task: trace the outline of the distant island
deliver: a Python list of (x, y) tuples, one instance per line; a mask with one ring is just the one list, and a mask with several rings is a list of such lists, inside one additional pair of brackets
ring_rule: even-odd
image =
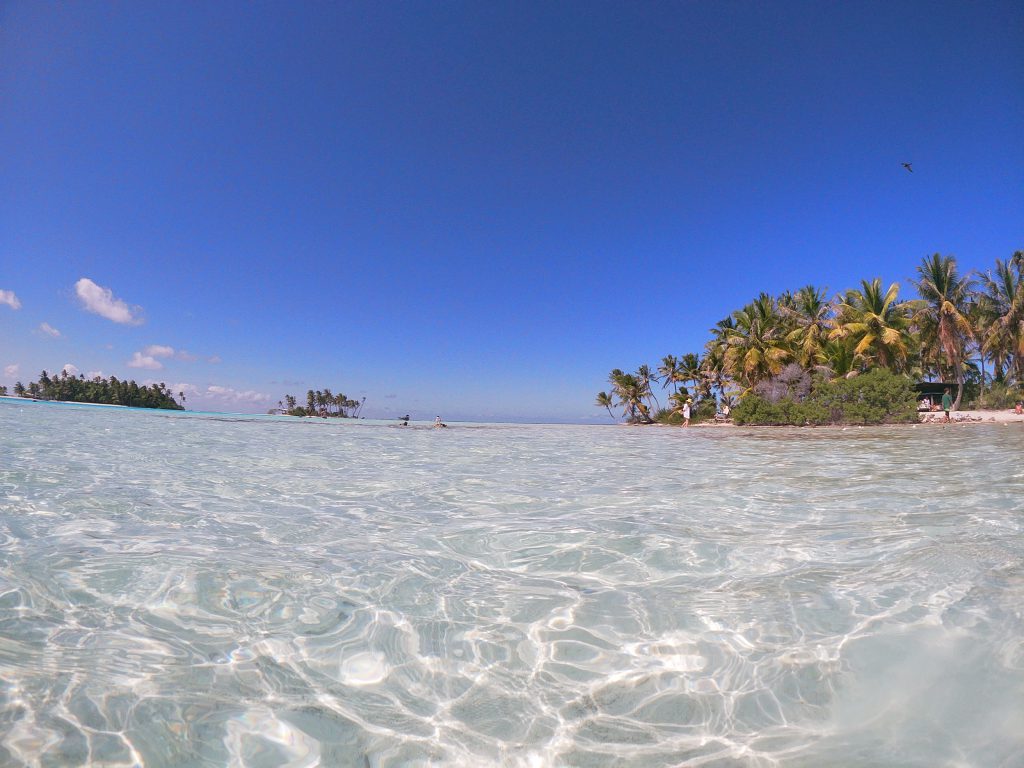
[[(1024, 251), (1019, 251), (984, 273), (959, 274), (955, 257), (936, 254), (922, 259), (911, 282), (919, 297), (901, 302), (897, 281), (885, 287), (879, 277), (827, 299), (827, 289), (810, 285), (774, 296), (764, 293), (716, 324), (702, 354), (666, 355), (655, 372), (646, 363), (631, 374), (614, 368), (609, 375), (610, 390), (599, 392), (595, 402), (613, 417), (612, 406), (619, 406), (627, 423), (680, 423), (688, 405), (692, 422), (716, 420), (755, 425), (863, 424), (917, 421), (917, 411), (937, 404), (930, 397), (920, 397), (923, 382), (936, 382), (954, 398), (952, 410), (959, 410), (962, 402), (989, 409), (1009, 408), (1024, 396)], [(652, 385), (660, 382), (662, 389), (672, 388), (663, 407)]]
[(306, 394), (306, 407), (298, 406), (296, 397), (292, 395), (285, 395), (283, 401), (278, 401), (278, 408), (269, 410), (270, 414), (332, 418), (357, 418), (366, 398), (359, 400), (354, 400), (343, 394), (334, 395), (330, 389), (322, 390), (308, 390)]
[[(69, 375), (66, 370), (52, 377), (43, 369), (37, 381), (31, 382), (27, 387), (20, 381), (14, 384), (13, 396), (42, 400), (124, 406), (128, 407), (176, 410), (184, 410), (185, 394), (179, 391), (180, 405), (165, 384), (139, 385), (134, 380), (122, 381), (111, 375), (107, 380), (98, 376), (87, 380), (84, 375)], [(6, 396), (8, 391), (6, 386), (0, 386), (0, 396)]]

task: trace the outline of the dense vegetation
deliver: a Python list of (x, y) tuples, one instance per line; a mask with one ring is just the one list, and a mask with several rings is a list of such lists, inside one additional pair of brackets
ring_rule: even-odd
[[(923, 259), (912, 282), (918, 297), (900, 301), (898, 282), (885, 287), (880, 277), (827, 299), (827, 290), (810, 285), (776, 297), (764, 293), (716, 324), (702, 354), (666, 355), (655, 373), (646, 363), (630, 374), (614, 368), (609, 375), (610, 391), (597, 393), (596, 405), (611, 411), (617, 405), (628, 422), (678, 422), (685, 401), (693, 399), (694, 421), (713, 417), (718, 408), (728, 406), (738, 424), (803, 424), (896, 422), (912, 419), (915, 405), (912, 384), (916, 379), (954, 382), (955, 409), (965, 401), (981, 407), (1004, 408), (1024, 393), (1024, 251), (1017, 251), (1007, 261), (996, 260), (994, 271), (960, 274), (954, 257), (935, 254)], [(663, 409), (652, 385), (673, 388)]]
[[(20, 380), (14, 385), (13, 394), (20, 397), (31, 397), (36, 399), (86, 403), (119, 405), (132, 407), (183, 410), (183, 406), (178, 403), (164, 383), (140, 386), (134, 380), (122, 381), (113, 376), (108, 379), (97, 377), (87, 380), (84, 375), (73, 376), (64, 371), (52, 377), (44, 370), (37, 381), (30, 383), (26, 388)], [(1, 387), (0, 394), (6, 394), (6, 387)], [(179, 392), (183, 404), (185, 395)]]
[(280, 413), (296, 416), (314, 416), (343, 418), (356, 417), (365, 400), (353, 400), (342, 394), (335, 395), (327, 388), (323, 390), (307, 390), (306, 407), (297, 406), (297, 399), (291, 395), (285, 395), (284, 401), (278, 401), (278, 408), (270, 411), (270, 413)]

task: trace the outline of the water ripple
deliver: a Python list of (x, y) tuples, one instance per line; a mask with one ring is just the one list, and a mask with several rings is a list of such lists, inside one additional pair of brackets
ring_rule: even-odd
[(4, 404), (0, 414), (0, 764), (146, 766), (659, 766), (1006, 766), (1024, 764), (1024, 469), (1024, 432), (1011, 427), (745, 431), (458, 425), (446, 431), (264, 418), (239, 419)]

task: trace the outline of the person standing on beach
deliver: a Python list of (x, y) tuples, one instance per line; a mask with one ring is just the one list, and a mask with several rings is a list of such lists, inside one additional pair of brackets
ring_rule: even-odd
[(684, 420), (683, 426), (685, 427), (689, 426), (691, 415), (691, 406), (692, 400), (688, 398), (682, 409), (682, 413)]
[(951, 421), (950, 412), (952, 405), (952, 399), (949, 391), (947, 388), (942, 397), (942, 408), (945, 413), (945, 422), (948, 423)]

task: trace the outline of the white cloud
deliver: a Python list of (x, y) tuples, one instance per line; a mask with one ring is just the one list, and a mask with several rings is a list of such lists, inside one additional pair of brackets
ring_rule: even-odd
[(218, 364), (222, 362), (222, 360), (219, 356), (215, 355), (212, 356), (208, 358), (208, 362), (214, 364)]
[(209, 397), (223, 402), (256, 404), (269, 402), (272, 398), (268, 395), (251, 390), (240, 391), (233, 388), (216, 385), (208, 386), (205, 394)]
[(46, 322), (42, 322), (39, 327), (39, 330), (45, 334), (53, 338), (58, 338), (62, 336), (61, 332), (57, 329), (51, 326)]
[(143, 322), (140, 316), (141, 307), (131, 307), (122, 300), (114, 297), (111, 290), (98, 285), (90, 279), (82, 277), (75, 285), (76, 294), (86, 310), (99, 315), (114, 322), (124, 324), (137, 325)]
[(173, 347), (161, 345), (149, 345), (142, 352), (143, 355), (157, 358), (164, 358), (171, 357), (176, 353)]
[(132, 359), (128, 361), (127, 366), (133, 368), (137, 368), (151, 370), (160, 370), (164, 367), (160, 362), (150, 355), (144, 355), (139, 352), (135, 352)]
[(5, 378), (6, 377), (12, 378), (16, 377), (20, 369), (20, 365), (15, 363), (5, 366), (4, 371)]
[(105, 379), (106, 378), (103, 372), (98, 370), (90, 371), (86, 373), (86, 378), (90, 380), (97, 378)]
[(176, 349), (168, 345), (161, 345), (155, 344), (145, 347), (142, 351), (142, 355), (158, 359), (167, 358), (174, 358), (178, 360), (189, 362), (195, 361), (197, 357), (186, 350), (182, 349)]
[(180, 382), (172, 385), (170, 388), (175, 395), (180, 392), (184, 392), (186, 396), (191, 397), (201, 394), (201, 390), (196, 385), (185, 382)]
[(4, 290), (0, 290), (0, 303), (8, 306), (15, 310), (21, 309), (21, 303), (20, 301), (13, 291)]
[(68, 376), (77, 376), (80, 370), (74, 365), (70, 363), (66, 363), (62, 370), (68, 374)]

